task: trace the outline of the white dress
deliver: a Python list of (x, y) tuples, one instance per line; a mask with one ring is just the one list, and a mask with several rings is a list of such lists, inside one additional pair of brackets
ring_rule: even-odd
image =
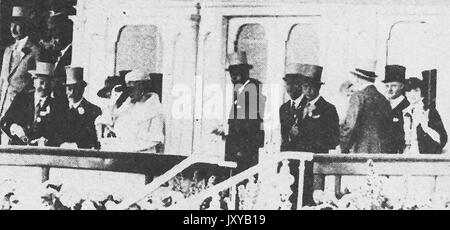
[(162, 106), (159, 100), (159, 96), (155, 93), (151, 93), (151, 97), (144, 102), (137, 102), (133, 105), (129, 99), (119, 108), (118, 115), (114, 125), (114, 131), (116, 135), (116, 138), (112, 140), (111, 146), (107, 147), (108, 150), (138, 152), (149, 152), (153, 153), (156, 152), (155, 146), (164, 142), (164, 119), (162, 110)]

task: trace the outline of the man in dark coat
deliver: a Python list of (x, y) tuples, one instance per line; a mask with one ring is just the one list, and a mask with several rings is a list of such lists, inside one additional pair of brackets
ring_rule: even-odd
[(50, 17), (48, 21), (48, 28), (50, 33), (51, 39), (55, 53), (55, 66), (54, 75), (55, 77), (52, 83), (52, 91), (54, 97), (58, 99), (65, 100), (65, 88), (63, 85), (66, 80), (66, 71), (65, 66), (71, 66), (72, 58), (73, 23), (65, 14), (61, 14)]
[(341, 126), (340, 139), (341, 151), (344, 153), (386, 153), (390, 152), (390, 143), (392, 122), (391, 115), (391, 106), (387, 100), (376, 88), (373, 84), (376, 78), (375, 69), (375, 64), (372, 69), (366, 70), (359, 68), (351, 73), (357, 77), (356, 84), (359, 91), (353, 94), (350, 100), (349, 107), (345, 121)]
[[(281, 151), (291, 151), (321, 153), (327, 153), (339, 144), (339, 118), (335, 107), (322, 98), (319, 93), (322, 85), (321, 76), (323, 68), (320, 66), (296, 63), (288, 65), (284, 80), (286, 83), (286, 91), (292, 99), (281, 106), (280, 111), (281, 132), (282, 140)], [(313, 203), (312, 199), (313, 177), (312, 162), (306, 162), (305, 169), (303, 204), (309, 205)], [(291, 189), (296, 192), (298, 188), (299, 165), (298, 161), (291, 161), (289, 164), (290, 170), (295, 179)], [(293, 209), (297, 209), (297, 194), (295, 193), (289, 198), (293, 205)]]
[(75, 143), (77, 148), (92, 149), (92, 148), (99, 149), (100, 147), (94, 122), (98, 116), (102, 113), (100, 108), (86, 100), (83, 96), (85, 88), (87, 84), (83, 79), (83, 68), (77, 67), (72, 68), (67, 68), (67, 78), (65, 84), (68, 103), (67, 121), (64, 140), (66, 143), (61, 147), (69, 147), (71, 143)]
[(35, 89), (30, 91), (20, 93), (16, 96), (7, 112), (0, 122), (1, 128), (11, 139), (10, 144), (15, 145), (28, 145), (49, 146), (58, 147), (62, 142), (61, 126), (63, 128), (63, 119), (64, 109), (50, 96), (51, 90), (50, 91), (51, 74), (53, 70), (53, 64), (47, 63), (37, 62), (35, 71), (29, 71), (32, 75)]
[(301, 64), (292, 64), (292, 69), (296, 70), (297, 74), (287, 74), (285, 80), (288, 86), (293, 80), (289, 78), (299, 77), (301, 84), (303, 96), (302, 98), (297, 91), (289, 92), (290, 85), (287, 90), (291, 97), (291, 100), (283, 105), (280, 109), (280, 116), (282, 139), (282, 151), (298, 151), (318, 153), (327, 153), (331, 150), (336, 148), (339, 143), (339, 120), (335, 106), (329, 103), (319, 94), (322, 84), (321, 79), (322, 67), (313, 65)]
[(261, 84), (258, 80), (249, 78), (249, 70), (253, 67), (247, 63), (246, 53), (245, 52), (234, 53), (229, 56), (229, 68), (226, 70), (229, 71), (234, 88), (233, 93), (233, 105), (230, 112), (228, 122), (228, 135), (226, 135), (225, 152), (225, 160), (230, 161), (236, 161), (237, 167), (235, 174), (239, 173), (257, 164), (258, 163), (259, 149), (264, 145), (264, 132), (262, 128), (263, 120), (264, 102), (264, 98), (261, 94), (260, 90)]
[(404, 88), (406, 68), (402, 66), (398, 65), (389, 65), (385, 67), (385, 80), (382, 82), (386, 85), (387, 96), (391, 105), (392, 111), (391, 117), (393, 126), (392, 125), (391, 153), (402, 154), (405, 148), (405, 139), (403, 115), (403, 110), (407, 108), (410, 104), (404, 95)]

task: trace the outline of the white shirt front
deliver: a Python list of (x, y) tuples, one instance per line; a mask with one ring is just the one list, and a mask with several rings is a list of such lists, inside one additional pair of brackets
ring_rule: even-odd
[(14, 52), (18, 52), (19, 51), (21, 52), (23, 48), (25, 48), (26, 45), (28, 41), (29, 37), (27, 36), (25, 37), (24, 38), (20, 40), (16, 40), (16, 42), (14, 46)]
[(295, 108), (298, 108), (300, 104), (304, 97), (304, 95), (301, 95), (301, 96), (294, 100), (291, 99), (290, 102), (291, 108), (294, 102)]
[(48, 97), (49, 96), (44, 97), (40, 97), (36, 95), (35, 95), (34, 99), (34, 103), (35, 107), (38, 105), (39, 102), (40, 104), (41, 109), (47, 99)]
[(76, 109), (80, 106), (81, 102), (85, 99), (83, 97), (82, 99), (75, 103), (74, 103), (70, 101), (69, 102), (69, 107), (70, 109), (74, 108), (72, 109)]
[(406, 97), (402, 95), (396, 98), (397, 99), (390, 100), (391, 108), (394, 109), (399, 105), (400, 105), (405, 98)]

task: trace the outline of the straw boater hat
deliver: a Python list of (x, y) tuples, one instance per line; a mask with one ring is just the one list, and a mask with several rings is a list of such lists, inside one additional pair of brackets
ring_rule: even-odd
[(36, 62), (36, 68), (37, 69), (28, 71), (32, 76), (32, 78), (43, 77), (49, 77), (53, 76), (54, 65), (53, 63), (39, 62), (40, 61)]
[(84, 87), (88, 86), (87, 85), (87, 84), (83, 79), (83, 73), (84, 69), (81, 67), (73, 67), (67, 66), (66, 69), (66, 76), (67, 76), (65, 85), (64, 83), (63, 85), (65, 86), (76, 85), (80, 85)]
[(385, 81), (384, 79), (383, 83), (397, 82), (404, 83), (405, 81), (406, 69), (404, 66), (398, 65), (387, 65), (385, 68)]
[(352, 71), (350, 71), (350, 73), (359, 78), (365, 80), (369, 82), (374, 83), (377, 77), (376, 72), (375, 74), (376, 64), (376, 60), (366, 60), (366, 61), (359, 63), (356, 69)]
[(321, 80), (323, 69), (323, 67), (316, 65), (307, 64), (295, 63), (291, 63), (293, 64), (289, 64), (286, 68), (286, 74), (284, 78), (282, 78), (286, 81), (297, 80), (301, 82), (306, 82), (323, 85), (324, 84)]
[(225, 70), (228, 71), (230, 70), (230, 67), (241, 67), (246, 68), (249, 70), (253, 68), (253, 66), (248, 64), (246, 52), (240, 51), (242, 52), (237, 52), (233, 53), (228, 56), (228, 64), (229, 68)]

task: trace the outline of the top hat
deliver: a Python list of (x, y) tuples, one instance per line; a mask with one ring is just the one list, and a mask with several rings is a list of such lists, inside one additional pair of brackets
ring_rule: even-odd
[(316, 65), (306, 64), (296, 63), (292, 63), (294, 64), (289, 64), (286, 69), (286, 76), (283, 78), (285, 81), (293, 79), (297, 79), (303, 82), (307, 82), (320, 84), (324, 84), (321, 80), (323, 69), (323, 67)]
[(405, 81), (406, 69), (404, 66), (398, 65), (387, 65), (385, 68), (385, 81), (384, 79), (383, 83), (397, 82), (404, 83)]
[(20, 19), (25, 17), (26, 16), (25, 12), (25, 8), (23, 7), (18, 6), (14, 6), (12, 10), (12, 18), (16, 19)]
[(37, 61), (39, 62), (36, 62), (36, 68), (37, 69), (28, 71), (31, 75), (32, 73), (32, 78), (36, 78), (41, 76), (46, 77), (51, 77), (53, 74), (54, 69), (54, 65), (53, 63), (41, 62)]
[(237, 52), (233, 53), (228, 56), (228, 64), (229, 68), (225, 70), (228, 71), (229, 71), (230, 67), (235, 66), (239, 66), (244, 67), (248, 69), (252, 69), (253, 67), (253, 66), (248, 64), (246, 52), (242, 52), (244, 51), (240, 52)]
[(81, 67), (73, 67), (67, 66), (66, 69), (66, 76), (67, 76), (65, 85), (64, 83), (63, 85), (65, 86), (74, 85), (82, 85), (83, 87), (87, 86), (87, 84), (83, 79), (83, 73), (84, 69)]
[(49, 17), (47, 21), (47, 27), (49, 30), (53, 30), (59, 28), (68, 28), (73, 27), (73, 22), (68, 18), (67, 14), (57, 14)]

